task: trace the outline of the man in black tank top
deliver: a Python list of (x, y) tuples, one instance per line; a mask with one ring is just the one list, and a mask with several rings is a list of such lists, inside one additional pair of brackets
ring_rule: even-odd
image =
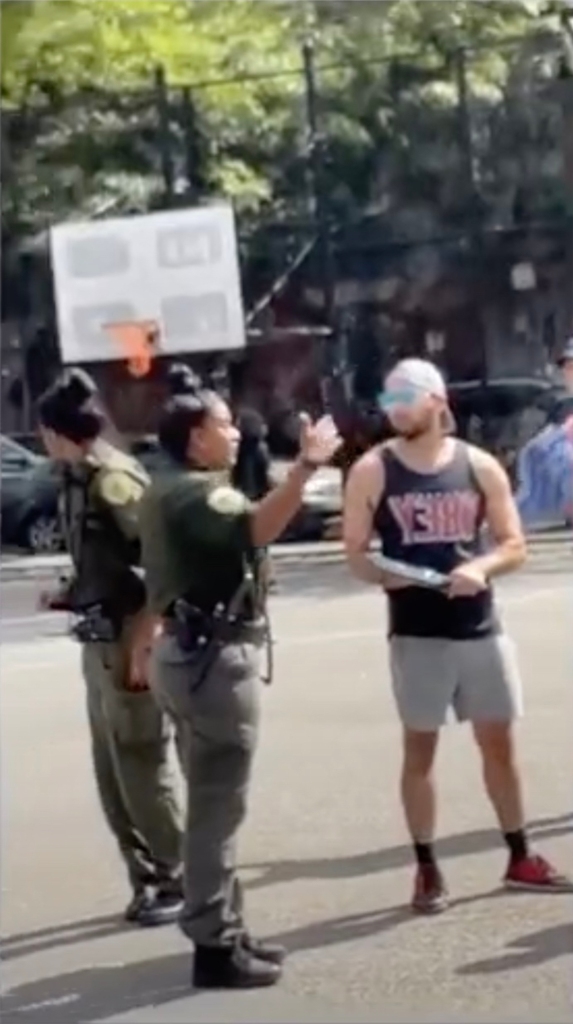
[[(450, 436), (454, 428), (444, 381), (433, 363), (409, 358), (398, 364), (388, 377), (381, 400), (397, 436), (394, 440), (370, 450), (351, 470), (345, 497), (344, 538), (348, 563), (355, 577), (386, 590), (389, 608), (389, 644), (393, 688), (404, 731), (402, 799), (417, 862), (413, 909), (434, 914), (447, 906), (447, 889), (434, 855), (435, 797), (432, 773), (439, 732), (451, 707), (459, 720), (470, 720), (482, 757), (486, 785), (510, 853), (504, 882), (508, 887), (541, 890), (571, 890), (572, 884), (545, 860), (529, 851), (511, 723), (521, 714), (522, 687), (512, 643), (500, 626), (491, 585), (491, 578), (518, 568), (526, 558), (526, 544), (506, 473), (491, 455)], [(378, 566), (368, 554), (373, 535), (380, 538), (383, 559)], [(494, 547), (486, 552), (482, 539), (485, 525), (494, 539)], [(439, 585), (429, 586), (420, 570), (432, 570)], [(394, 574), (389, 573), (383, 558), (394, 560)]]

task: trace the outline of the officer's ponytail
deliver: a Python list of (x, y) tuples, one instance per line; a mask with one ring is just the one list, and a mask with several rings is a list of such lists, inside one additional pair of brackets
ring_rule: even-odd
[(46, 428), (76, 444), (91, 442), (101, 435), (107, 423), (105, 414), (99, 403), (96, 385), (90, 376), (83, 370), (75, 368), (63, 372), (39, 400), (38, 411), (40, 423)]
[(159, 443), (166, 453), (178, 464), (184, 466), (188, 465), (188, 454), (190, 435), (193, 430), (202, 426), (212, 406), (215, 396), (213, 392), (203, 386), (201, 379), (186, 364), (173, 364), (167, 374), (167, 384), (171, 397), (163, 408), (158, 430)]

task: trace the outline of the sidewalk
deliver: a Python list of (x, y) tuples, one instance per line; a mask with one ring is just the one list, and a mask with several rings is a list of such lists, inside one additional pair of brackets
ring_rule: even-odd
[[(24, 555), (10, 554), (0, 558), (0, 581), (4, 583), (22, 579), (52, 577), (70, 571), (70, 558), (64, 553), (55, 555)], [(289, 568), (298, 566), (303, 567), (307, 563), (334, 564), (340, 563), (344, 560), (343, 547), (341, 541), (324, 541), (316, 542), (272, 545), (271, 552), (274, 561)], [(554, 554), (562, 549), (566, 557), (573, 548), (573, 539), (570, 531), (563, 529), (532, 533), (529, 538), (530, 556), (535, 557), (539, 555)], [(372, 544), (371, 551), (378, 551), (378, 544)]]

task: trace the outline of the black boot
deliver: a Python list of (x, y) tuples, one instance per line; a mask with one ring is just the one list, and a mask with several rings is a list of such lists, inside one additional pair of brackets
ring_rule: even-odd
[(156, 891), (154, 900), (141, 909), (137, 918), (137, 923), (144, 927), (155, 927), (175, 923), (179, 919), (184, 903), (182, 895), (176, 892), (163, 891), (160, 889)]
[(245, 933), (241, 940), (244, 949), (259, 960), (273, 964), (282, 965), (287, 955), (287, 950), (281, 945), (258, 940)]
[(243, 989), (272, 986), (278, 982), (283, 972), (278, 964), (262, 960), (254, 956), (240, 941), (233, 946), (215, 947), (197, 946), (195, 950), (192, 979), (194, 987), (205, 989)]
[(141, 915), (149, 911), (154, 904), (156, 899), (156, 888), (150, 884), (137, 889), (134, 893), (132, 898), (126, 908), (124, 914), (125, 921), (129, 923), (138, 923)]

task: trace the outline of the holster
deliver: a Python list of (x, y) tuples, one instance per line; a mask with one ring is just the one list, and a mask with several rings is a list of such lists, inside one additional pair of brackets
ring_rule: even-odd
[[(215, 664), (219, 654), (226, 645), (237, 643), (261, 645), (266, 643), (270, 653), (270, 636), (268, 620), (264, 615), (251, 618), (254, 607), (252, 600), (253, 590), (253, 575), (249, 570), (227, 606), (219, 605), (209, 614), (182, 597), (176, 601), (164, 620), (164, 629), (175, 637), (183, 652), (200, 654), (200, 668), (192, 690), (197, 691), (204, 683)], [(270, 671), (268, 682), (272, 674), (271, 658), (269, 658)]]
[(187, 653), (193, 653), (205, 649), (213, 638), (213, 619), (184, 599), (179, 599), (174, 604), (170, 614), (166, 618), (164, 622), (165, 630), (175, 637), (177, 643), (181, 650)]
[(175, 602), (170, 614), (164, 620), (165, 631), (174, 636), (181, 649), (188, 653), (206, 651), (213, 645), (221, 646), (234, 643), (252, 643), (258, 646), (265, 642), (268, 626), (262, 618), (255, 621), (245, 619), (239, 616), (229, 616), (227, 611), (218, 609), (209, 615), (183, 599)]
[(70, 633), (81, 643), (89, 643), (100, 642), (113, 643), (119, 639), (121, 632), (121, 620), (101, 603), (95, 603), (76, 612), (76, 618), (71, 627)]

